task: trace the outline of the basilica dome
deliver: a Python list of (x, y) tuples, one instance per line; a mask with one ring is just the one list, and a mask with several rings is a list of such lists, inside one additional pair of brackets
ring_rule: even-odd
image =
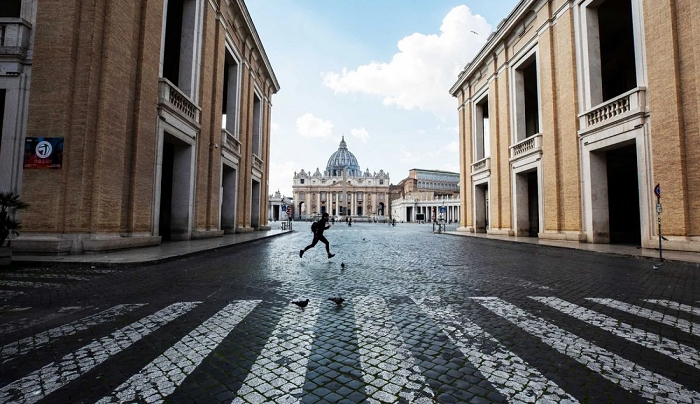
[(340, 143), (338, 150), (332, 154), (327, 163), (326, 174), (329, 176), (343, 176), (342, 172), (343, 168), (346, 168), (347, 176), (352, 177), (361, 176), (362, 174), (360, 167), (354, 155), (348, 149), (343, 137)]

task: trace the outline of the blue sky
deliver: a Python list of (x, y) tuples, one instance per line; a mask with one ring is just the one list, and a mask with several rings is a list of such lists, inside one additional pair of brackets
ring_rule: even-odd
[(293, 172), (324, 170), (329, 157), (336, 150), (343, 134), (350, 151), (356, 156), (362, 170), (389, 172), (393, 184), (408, 176), (408, 169), (417, 168), (459, 171), (457, 101), (448, 94), (460, 71), (484, 44), (487, 37), (517, 4), (518, 0), (465, 1), (411, 0), (247, 0), (246, 4), (281, 87), (280, 92), (273, 96), (269, 194), (278, 190), (291, 197)]

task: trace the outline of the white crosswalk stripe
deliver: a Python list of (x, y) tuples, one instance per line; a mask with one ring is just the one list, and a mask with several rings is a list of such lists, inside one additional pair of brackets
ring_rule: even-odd
[(94, 341), (80, 349), (64, 356), (60, 361), (52, 363), (28, 375), (5, 386), (0, 389), (0, 403), (12, 402), (17, 403), (33, 403), (39, 401), (49, 394), (81, 376), (96, 366), (104, 362), (169, 322), (188, 312), (201, 302), (180, 302), (171, 305), (153, 314), (114, 332), (110, 335)]
[(594, 298), (588, 298), (586, 299), (631, 314), (643, 317), (660, 323), (665, 324), (685, 332), (700, 336), (700, 324), (691, 322), (680, 318), (663, 313), (647, 309), (634, 305), (607, 298), (608, 299)]
[(57, 312), (43, 316), (40, 318), (31, 320), (26, 318), (0, 325), (0, 334), (5, 334), (15, 332), (41, 324), (45, 322), (52, 321), (56, 319), (75, 312), (85, 309), (85, 307), (77, 306), (72, 306), (70, 307), (62, 307)]
[(0, 299), (5, 300), (7, 300), (24, 294), (24, 292), (20, 291), (0, 290)]
[(16, 312), (29, 310), (32, 308), (30, 307), (19, 307), (8, 305), (2, 305), (4, 306), (0, 306), (0, 313), (12, 312)]
[(1, 275), (0, 274), (0, 278), (17, 278), (24, 279), (28, 278), (35, 279), (51, 279), (58, 280), (62, 279), (80, 281), (88, 281), (92, 279), (88, 277), (71, 274), (64, 274), (44, 273), (40, 274), (24, 273), (6, 273)]
[(442, 330), (467, 358), (506, 399), (515, 402), (540, 402), (579, 403), (576, 399), (565, 392), (556, 384), (549, 380), (536, 369), (530, 366), (518, 356), (511, 352), (488, 333), (476, 324), (467, 319), (461, 319), (459, 314), (450, 306), (439, 305), (440, 299), (435, 296), (421, 301), (414, 298), (414, 302), (430, 317), (435, 321)]
[(658, 403), (667, 403), (671, 404), (700, 402), (700, 393), (686, 389), (684, 386), (656, 373), (649, 371), (622, 357), (604, 349), (583, 339), (498, 298), (492, 297), (471, 297), (483, 306), (541, 340), (549, 346), (583, 364), (603, 377), (629, 391), (635, 392), (646, 398)]
[[(454, 352), (436, 352), (440, 360), (459, 351), (492, 387), (478, 384), (493, 394), (500, 394), (507, 402), (522, 403), (548, 402), (576, 403), (585, 397), (573, 396), (565, 390), (571, 381), (568, 374), (561, 374), (562, 382), (555, 382), (517, 353), (520, 345), (505, 344), (480, 323), (482, 317), (474, 318), (436, 297), (412, 298), (415, 309), (422, 312), (424, 321), (436, 325), (452, 344)], [(364, 384), (352, 389), (365, 394), (364, 403), (390, 402), (429, 403), (439, 400), (411, 351), (412, 347), (407, 343), (388, 303), (380, 296), (356, 296), (348, 299), (343, 307), (353, 310), (356, 342), (356, 374)], [(692, 390), (687, 381), (678, 382), (635, 363), (636, 359), (613, 353), (555, 325), (556, 320), (546, 320), (496, 297), (471, 297), (473, 301), (508, 321), (510, 328), (518, 327), (560, 353), (570, 357), (615, 385), (655, 403), (700, 403), (700, 392)], [(280, 318), (233, 399), (236, 404), (265, 402), (296, 403), (304, 401), (306, 393), (315, 398), (316, 390), (305, 392), (307, 372), (316, 337), (323, 327), (317, 328), (318, 317), (337, 314), (330, 310), (321, 310), (317, 300), (303, 310), (293, 305), (284, 308)], [(212, 353), (262, 301), (258, 300), (241, 300), (232, 302), (198, 325), (137, 372), (113, 383), (119, 386), (98, 402), (102, 404), (129, 402), (161, 403), (165, 401), (203, 364), (212, 359)], [(193, 309), (202, 302), (178, 302), (103, 337), (96, 337), (92, 342), (52, 363), (0, 388), (0, 403), (33, 403), (44, 399), (51, 400), (50, 394), (74, 381), (101, 364), (108, 365), (110, 359), (149, 334), (158, 333), (161, 327)], [(680, 362), (700, 368), (696, 349), (621, 322), (615, 318), (558, 298), (533, 296), (532, 299), (584, 322), (588, 325), (657, 351)], [(59, 340), (111, 321), (145, 304), (119, 305), (0, 347), (2, 363), (19, 364), (18, 357), (56, 344)], [(588, 298), (589, 302), (601, 304), (685, 331), (695, 331), (696, 324), (666, 314), (610, 299)], [(695, 307), (659, 300), (649, 302), (694, 314)], [(59, 312), (34, 321), (46, 321), (46, 317), (56, 319), (86, 307), (64, 307)], [(31, 320), (15, 322), (14, 329), (31, 325)], [(8, 311), (15, 306), (0, 306)]]
[(363, 379), (367, 385), (367, 395), (371, 397), (367, 402), (394, 402), (401, 399), (416, 403), (432, 403), (434, 394), (426, 382), (419, 368), (415, 364), (408, 347), (405, 343), (396, 324), (391, 320), (391, 316), (383, 298), (372, 296), (360, 296), (352, 299), (355, 315), (355, 323), (359, 330), (358, 340), (362, 371), (364, 372)]
[(35, 282), (24, 281), (20, 281), (0, 280), (0, 287), (10, 287), (33, 288), (58, 288), (65, 287), (65, 284), (39, 281)]
[(289, 403), (300, 401), (298, 397), (302, 394), (308, 360), (314, 338), (314, 326), (318, 317), (319, 309), (318, 305), (310, 305), (302, 310), (291, 304), (285, 311), (240, 389), (232, 403), (264, 402)]
[(686, 312), (692, 314), (696, 316), (700, 316), (700, 307), (695, 307), (667, 300), (646, 299), (645, 301), (656, 304), (673, 309)]
[(135, 375), (114, 390), (111, 395), (100, 400), (99, 404), (123, 402), (161, 402), (162, 398), (172, 394), (175, 390), (185, 379), (221, 342), (232, 330), (244, 318), (259, 304), (259, 300), (253, 301), (239, 301), (230, 304), (200, 325), (163, 354), (142, 369), (140, 373)]
[(529, 297), (587, 323), (593, 325), (629, 341), (651, 349), (685, 363), (700, 369), (700, 355), (696, 349), (661, 336), (635, 327), (611, 317), (565, 301), (554, 297)]
[(117, 317), (146, 304), (127, 304), (125, 305), (118, 305), (110, 309), (103, 311), (73, 322), (57, 327), (0, 347), (0, 356), (3, 364), (13, 360), (20, 356), (41, 348), (61, 338), (69, 336), (88, 329), (93, 326), (101, 324), (112, 320)]

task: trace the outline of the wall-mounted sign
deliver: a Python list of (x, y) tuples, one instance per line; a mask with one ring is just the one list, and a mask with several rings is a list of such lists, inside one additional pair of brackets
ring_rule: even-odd
[(64, 138), (62, 137), (51, 138), (45, 137), (27, 137), (25, 142), (24, 161), (24, 168), (27, 169), (60, 169), (62, 165)]

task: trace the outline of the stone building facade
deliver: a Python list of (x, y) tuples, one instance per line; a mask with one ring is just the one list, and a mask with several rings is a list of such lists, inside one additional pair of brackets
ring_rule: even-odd
[[(294, 204), (291, 197), (287, 197), (278, 190), (273, 194), (269, 195), (268, 201), (269, 211), (268, 216), (270, 222), (291, 220), (293, 217)], [(287, 214), (287, 208), (289, 208), (290, 214)]]
[(656, 184), (660, 190), (662, 234), (666, 237), (665, 248), (700, 252), (700, 44), (700, 8), (695, 0), (522, 0), (491, 36), (476, 57), (466, 66), (449, 92), (459, 100), (462, 230), (599, 243), (627, 243), (652, 248), (658, 245)]
[(293, 194), (295, 218), (303, 220), (311, 219), (326, 212), (341, 220), (351, 216), (355, 220), (384, 220), (385, 216), (389, 214), (389, 191), (390, 181), (389, 174), (382, 171), (371, 173), (367, 168), (363, 174), (353, 153), (349, 151), (343, 137), (337, 151), (332, 154), (323, 173), (317, 168), (313, 174), (304, 170), (294, 173), (293, 184)]
[[(66, 2), (61, 0), (20, 0), (20, 18), (8, 25), (23, 33), (20, 43), (27, 48), (16, 56), (28, 77), (20, 82), (17, 120), (3, 127), (1, 189), (17, 191), (32, 207), (22, 214), (23, 236), (13, 241), (14, 250), (57, 254), (90, 252), (157, 244), (163, 239), (184, 240), (266, 228), (271, 98), (280, 88), (243, 0), (139, 0)], [(33, 144), (44, 140), (60, 152), (59, 163), (44, 169)], [(5, 118), (8, 114), (7, 99), (18, 91), (5, 89)], [(0, 88), (8, 81), (0, 77)]]
[(409, 169), (409, 176), (390, 188), (391, 202), (390, 200), (392, 218), (404, 222), (444, 220), (451, 223), (459, 221), (459, 190), (460, 174), (455, 172), (419, 169)]

